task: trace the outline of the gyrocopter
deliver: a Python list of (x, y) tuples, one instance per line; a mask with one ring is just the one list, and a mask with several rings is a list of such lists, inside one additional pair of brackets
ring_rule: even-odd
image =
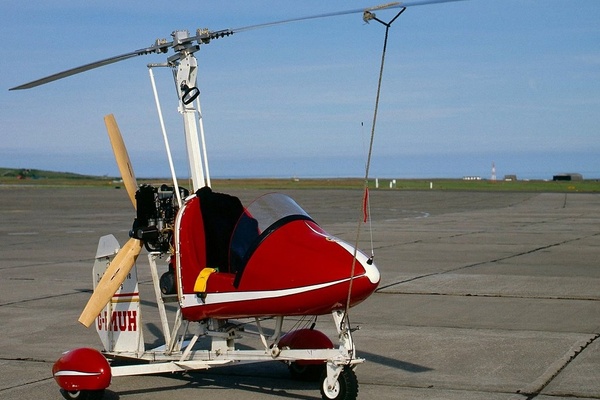
[[(197, 83), (197, 50), (211, 41), (250, 29), (283, 23), (362, 12), (364, 20), (376, 19), (374, 10), (394, 8), (404, 11), (405, 7), (456, 0), (431, 0), (397, 3), (220, 31), (200, 30), (191, 35), (186, 31), (174, 31), (170, 41), (158, 40), (152, 46), (61, 72), (11, 89), (28, 89), (76, 74), (141, 55), (172, 53), (163, 64), (148, 64), (173, 180), (171, 185), (138, 185), (117, 123), (112, 115), (105, 116), (106, 126), (123, 181), (136, 213), (129, 240), (121, 247), (113, 235), (100, 238), (93, 268), (94, 291), (78, 320), (87, 327), (96, 326), (104, 351), (81, 347), (64, 353), (51, 370), (66, 399), (101, 399), (113, 377), (132, 375), (200, 370), (242, 362), (281, 361), (288, 364), (293, 377), (319, 380), (323, 399), (355, 399), (358, 393), (358, 384), (354, 369), (363, 360), (357, 357), (347, 310), (367, 299), (377, 288), (381, 277), (372, 259), (353, 246), (328, 234), (290, 197), (276, 193), (264, 195), (245, 207), (237, 197), (211, 190)], [(190, 191), (179, 186), (171, 159), (169, 145), (152, 69), (165, 67), (173, 71), (179, 101), (178, 110), (183, 118), (187, 152), (193, 187)], [(137, 276), (136, 260), (142, 249), (146, 248), (164, 341), (163, 345), (149, 350), (144, 343)], [(243, 318), (256, 324), (259, 350), (245, 350), (235, 346), (244, 332)], [(337, 335), (335, 342), (315, 328), (316, 316), (332, 314)], [(286, 317), (304, 317), (309, 322), (284, 333)], [(274, 323), (273, 333), (268, 336), (260, 323), (268, 319)], [(171, 302), (178, 305), (174, 316), (168, 315), (166, 304)], [(200, 342), (209, 344), (200, 348)]]

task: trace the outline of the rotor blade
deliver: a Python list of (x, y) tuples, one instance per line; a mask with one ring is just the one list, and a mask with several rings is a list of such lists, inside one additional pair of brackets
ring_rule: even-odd
[(166, 42), (149, 47), (98, 61), (87, 64), (61, 72), (21, 85), (8, 89), (11, 90), (19, 90), (32, 88), (38, 86), (83, 72), (121, 61), (138, 56), (152, 53), (165, 52), (169, 49), (173, 42), (166, 43)]
[(432, 4), (462, 1), (465, 0), (413, 0), (415, 1), (393, 2), (371, 7), (349, 10), (327, 13), (309, 16), (294, 18), (279, 21), (247, 26), (228, 30), (234, 33), (278, 25), (314, 19), (326, 18), (330, 17), (361, 13), (368, 11), (373, 11), (387, 9), (395, 9)]
[(412, 0), (414, 1), (396, 2), (388, 3), (376, 6), (358, 9), (327, 13), (284, 20), (218, 31), (205, 31), (189, 37), (181, 39), (175, 45), (175, 42), (157, 41), (155, 45), (84, 65), (61, 72), (21, 85), (8, 89), (11, 90), (19, 90), (31, 88), (93, 69), (128, 59), (137, 56), (160, 52), (165, 53), (172, 47), (188, 44), (194, 41), (207, 43), (210, 39), (214, 39), (245, 31), (300, 21), (360, 13), (384, 9), (394, 9), (440, 3), (454, 2), (463, 0)]
[(105, 123), (112, 147), (118, 167), (126, 189), (134, 208), (137, 209), (135, 195), (138, 188), (135, 176), (127, 150), (115, 118), (113, 114), (109, 114), (104, 117)]
[(91, 325), (122, 284), (133, 267), (142, 247), (142, 242), (137, 239), (131, 238), (119, 251), (108, 267), (95, 289), (79, 318), (79, 322), (88, 327)]

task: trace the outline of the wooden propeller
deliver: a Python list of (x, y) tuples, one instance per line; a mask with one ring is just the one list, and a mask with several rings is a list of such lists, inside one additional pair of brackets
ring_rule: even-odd
[[(142, 242), (132, 237), (119, 251), (108, 267), (95, 289), (79, 318), (79, 322), (88, 327), (90, 326), (124, 281), (134, 265), (142, 247)], [(135, 194), (137, 190), (137, 184), (135, 176), (121, 133), (114, 117), (111, 113), (104, 118), (106, 126), (116, 160), (124, 183), (128, 194), (135, 209), (136, 207)]]
[(109, 114), (104, 117), (105, 123), (119, 170), (126, 189), (134, 208), (136, 208), (135, 194), (138, 188), (135, 176), (128, 153), (123, 140), (119, 127), (113, 114)]
[(134, 265), (142, 247), (142, 242), (132, 237), (119, 251), (105, 272), (95, 289), (79, 318), (79, 322), (85, 326), (89, 327), (107, 304), (124, 281)]

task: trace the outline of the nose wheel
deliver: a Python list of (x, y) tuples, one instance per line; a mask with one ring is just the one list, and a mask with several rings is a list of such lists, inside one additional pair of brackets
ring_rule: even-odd
[(69, 391), (61, 389), (61, 393), (66, 400), (99, 400), (103, 398), (105, 390), (91, 390)]
[(333, 384), (330, 383), (330, 379), (328, 379), (327, 373), (324, 373), (321, 382), (321, 390), (322, 399), (327, 400), (355, 400), (358, 395), (358, 381), (354, 370), (348, 366), (344, 366)]

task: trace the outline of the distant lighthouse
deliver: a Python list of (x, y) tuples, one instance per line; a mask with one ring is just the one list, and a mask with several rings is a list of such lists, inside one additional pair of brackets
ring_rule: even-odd
[(496, 169), (495, 164), (496, 163), (492, 162), (491, 180), (493, 182), (497, 181), (496, 180)]

